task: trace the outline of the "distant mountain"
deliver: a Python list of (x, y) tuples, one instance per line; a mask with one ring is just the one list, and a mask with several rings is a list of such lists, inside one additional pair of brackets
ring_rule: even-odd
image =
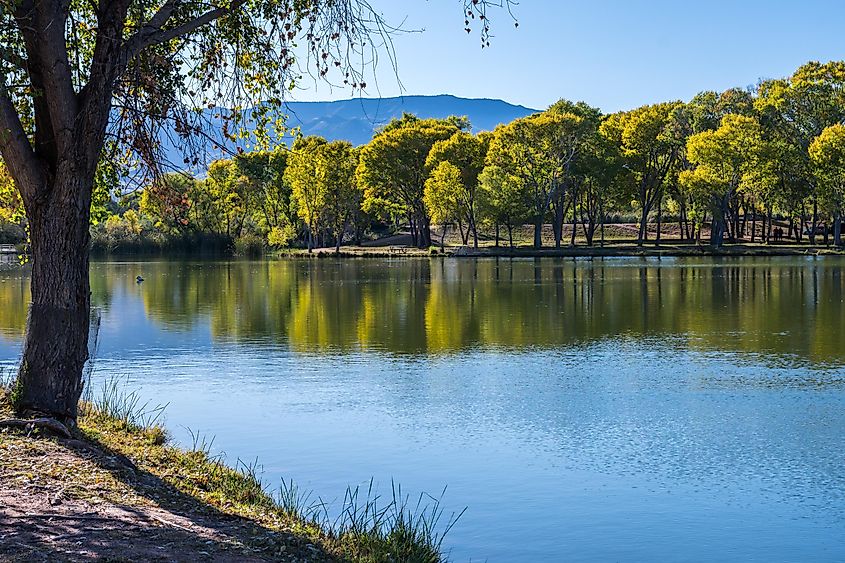
[(410, 96), (387, 98), (363, 98), (326, 102), (290, 102), (285, 105), (289, 116), (288, 125), (292, 127), (300, 127), (304, 135), (320, 135), (329, 140), (348, 140), (354, 145), (362, 145), (370, 141), (375, 131), (392, 119), (401, 117), (403, 112), (412, 113), (421, 118), (445, 118), (453, 115), (469, 117), (473, 132), (493, 130), (496, 126), (536, 112), (536, 110), (494, 99), (470, 99), (447, 95), (430, 96)]
[[(469, 118), (473, 132), (494, 130), (496, 126), (538, 112), (536, 110), (495, 99), (470, 99), (447, 95), (430, 96), (410, 96), (387, 98), (361, 98), (337, 101), (319, 102), (287, 102), (284, 111), (288, 116), (287, 127), (299, 127), (303, 135), (318, 135), (330, 140), (346, 140), (357, 146), (368, 143), (378, 129), (394, 118), (400, 118), (404, 112), (412, 113), (421, 118), (446, 118), (450, 116), (465, 116)], [(218, 110), (209, 109), (205, 111), (207, 120), (207, 136), (205, 140), (194, 138), (200, 143), (199, 152), (205, 155), (191, 171), (200, 176), (204, 175), (206, 167), (212, 160), (236, 153), (239, 143), (223, 139), (221, 134), (223, 126)], [(181, 140), (172, 130), (162, 134), (163, 157), (170, 167), (181, 168), (184, 156), (180, 146)], [(282, 142), (289, 142), (291, 138), (284, 138)]]

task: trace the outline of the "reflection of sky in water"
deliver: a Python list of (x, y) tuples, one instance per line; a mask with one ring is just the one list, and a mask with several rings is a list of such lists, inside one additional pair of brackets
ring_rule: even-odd
[[(437, 493), (447, 484), (446, 509), (469, 509), (447, 539), (455, 561), (608, 561), (750, 561), (835, 561), (845, 559), (845, 377), (840, 356), (816, 352), (809, 361), (802, 341), (791, 339), (804, 318), (799, 311), (754, 328), (738, 327), (729, 313), (710, 317), (731, 321), (719, 326), (691, 326), (672, 317), (652, 316), (647, 330), (595, 331), (595, 338), (578, 339), (559, 346), (486, 346), (436, 353), (398, 353), (374, 344), (334, 348), (322, 341), (292, 348), (277, 334), (224, 335), (212, 326), (220, 312), (204, 302), (190, 321), (155, 311), (142, 299), (148, 288), (127, 283), (111, 286), (100, 335), (97, 378), (119, 373), (154, 403), (170, 401), (166, 422), (181, 443), (191, 442), (187, 427), (216, 437), (213, 445), (231, 459), (261, 460), (268, 485), (290, 476), (329, 502), (341, 495), (347, 484), (363, 483), (373, 476), (387, 494), (392, 477), (409, 490)], [(806, 307), (805, 293), (785, 291), (769, 297), (773, 310), (787, 297)], [(0, 341), (0, 357), (8, 361), (18, 353), (8, 331)], [(324, 286), (351, 284), (356, 280), (320, 280)], [(250, 304), (243, 300), (230, 314), (243, 315)], [(829, 323), (842, 319), (841, 311), (827, 311)], [(615, 265), (625, 270), (637, 263), (631, 259)], [(776, 276), (788, 280), (796, 273), (787, 269)], [(191, 291), (178, 293), (181, 302), (190, 301)], [(687, 302), (701, 306), (707, 302), (696, 296)], [(244, 297), (247, 288), (226, 287)], [(405, 316), (415, 313), (404, 303)]]

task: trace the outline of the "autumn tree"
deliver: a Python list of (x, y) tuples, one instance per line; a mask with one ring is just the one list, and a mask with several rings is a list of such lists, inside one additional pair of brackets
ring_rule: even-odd
[[(478, 178), (483, 168), (491, 134), (484, 132), (478, 135), (473, 135), (465, 131), (458, 131), (447, 140), (439, 141), (432, 146), (426, 161), (427, 168), (433, 172), (441, 164), (446, 162), (457, 168), (460, 174), (460, 182), (456, 187), (455, 197), (457, 206), (457, 212), (454, 218), (459, 224), (464, 244), (467, 244), (469, 234), (473, 235), (473, 246), (478, 248), (477, 209), (476, 193), (478, 186)], [(440, 221), (433, 216), (432, 218), (436, 223)], [(463, 228), (464, 223), (467, 227), (465, 233)]]
[(305, 224), (308, 229), (308, 247), (309, 253), (317, 244), (317, 237), (319, 232), (321, 213), (325, 203), (325, 191), (322, 183), (318, 181), (318, 162), (317, 149), (328, 142), (322, 137), (313, 136), (297, 140), (290, 154), (284, 174), (284, 180), (291, 188), (291, 202), (299, 217)]
[(458, 221), (465, 208), (460, 196), (465, 192), (464, 182), (460, 169), (450, 162), (445, 160), (440, 162), (432, 171), (425, 184), (423, 200), (432, 221), (437, 224), (441, 225), (441, 236), (440, 245), (443, 250), (448, 225), (453, 222)]
[(188, 231), (190, 224), (190, 216), (194, 205), (191, 199), (197, 180), (186, 174), (173, 172), (163, 175), (157, 178), (142, 191), (139, 206), (141, 212), (149, 217), (158, 229), (165, 233), (184, 233)]
[(423, 201), (425, 182), (428, 177), (427, 158), (435, 143), (449, 139), (466, 123), (458, 120), (419, 119), (406, 114), (402, 119), (394, 120), (374, 136), (373, 140), (361, 149), (357, 175), (359, 183), (364, 189), (365, 198), (364, 205), (367, 210), (381, 211), (393, 215), (406, 217), (410, 226), (413, 243), (421, 248), (431, 246), (430, 217)]
[[(780, 164), (781, 192), (786, 197), (784, 202), (791, 216), (800, 216), (802, 226), (809, 221), (810, 242), (814, 243), (818, 220), (818, 196), (809, 158), (809, 146), (827, 127), (845, 122), (845, 60), (825, 63), (811, 62), (801, 66), (789, 78), (765, 81), (760, 84), (755, 105), (767, 135), (778, 149), (780, 156), (775, 157)], [(804, 228), (800, 228), (798, 237)]]
[(616, 144), (623, 158), (623, 165), (630, 173), (630, 193), (640, 210), (639, 231), (637, 241), (640, 246), (647, 237), (647, 227), (650, 214), (655, 205), (659, 203), (664, 194), (665, 181), (679, 157), (684, 140), (683, 136), (674, 117), (674, 112), (681, 102), (671, 102), (644, 106), (631, 111), (612, 114), (601, 123), (600, 131), (605, 137)]
[(499, 246), (500, 232), (500, 227), (504, 225), (508, 233), (509, 246), (513, 248), (513, 229), (531, 217), (532, 210), (531, 199), (527, 184), (520, 177), (510, 174), (504, 169), (494, 165), (490, 165), (485, 167), (479, 177), (478, 200), (478, 209), (481, 222), (489, 224), (495, 229), (495, 245)]
[(0, 162), (0, 228), (5, 224), (17, 224), (20, 220), (23, 214), (22, 202), (13, 181), (6, 168)]
[(339, 253), (344, 236), (356, 213), (362, 205), (363, 196), (356, 179), (356, 172), (358, 161), (358, 151), (347, 141), (335, 141), (318, 146), (316, 152), (316, 181), (322, 194), (322, 208), (320, 212), (324, 225), (331, 230), (335, 240), (335, 252)]
[(687, 152), (689, 160), (695, 165), (695, 169), (682, 172), (680, 181), (691, 192), (695, 194), (694, 199), (709, 201), (713, 215), (711, 242), (714, 246), (720, 246), (728, 229), (729, 210), (728, 203), (742, 186), (747, 176), (757, 166), (761, 154), (762, 138), (760, 124), (753, 118), (730, 114), (724, 117), (719, 128), (714, 131), (706, 131), (690, 137), (687, 143)]
[(520, 179), (531, 194), (531, 205), (533, 209), (534, 235), (534, 248), (541, 248), (542, 227), (548, 214), (552, 211), (552, 221), (556, 246), (561, 246), (562, 224), (571, 201), (568, 197), (568, 189), (572, 187), (572, 167), (590, 131), (590, 121), (574, 114), (548, 111), (513, 121), (508, 125), (497, 128), (491, 142), (486, 161), (487, 165), (499, 167), (507, 174)]
[(817, 182), (820, 202), (832, 215), (834, 219), (834, 243), (837, 247), (842, 245), (842, 215), (845, 208), (845, 126), (838, 124), (826, 128), (811, 144), (809, 148), (809, 154)]

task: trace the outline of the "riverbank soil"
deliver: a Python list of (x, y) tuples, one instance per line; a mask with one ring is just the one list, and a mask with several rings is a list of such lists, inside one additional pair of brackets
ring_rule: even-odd
[[(266, 561), (329, 561), (333, 559), (307, 537), (289, 530), (283, 521), (268, 522), (269, 516), (244, 517), (234, 502), (219, 495), (220, 506), (213, 506), (201, 496), (184, 492), (194, 487), (201, 489), (201, 477), (180, 472), (179, 463), (163, 458), (166, 448), (127, 434), (125, 448), (115, 443), (115, 432), (96, 440), (83, 427), (80, 435), (71, 439), (62, 439), (14, 430), (0, 430), (0, 561), (169, 561), (257, 562)], [(7, 402), (0, 390), (0, 419), (9, 416)], [(133, 451), (133, 462), (121, 451)], [(181, 490), (173, 483), (183, 481)]]
[(438, 255), (499, 257), (525, 257), (548, 256), (575, 257), (652, 256), (774, 256), (844, 254), (843, 249), (824, 244), (823, 236), (817, 237), (816, 244), (811, 246), (806, 235), (800, 240), (785, 238), (769, 244), (761, 241), (762, 237), (758, 236), (753, 243), (747, 238), (715, 248), (709, 245), (709, 229), (703, 229), (701, 244), (682, 239), (677, 225), (665, 224), (661, 226), (661, 240), (657, 240), (656, 225), (649, 225), (648, 238), (641, 246), (637, 244), (638, 225), (634, 223), (615, 223), (606, 225), (604, 241), (597, 231), (592, 245), (588, 245), (580, 229), (576, 230), (576, 237), (572, 246), (572, 225), (565, 225), (560, 248), (555, 248), (554, 234), (550, 225), (545, 225), (542, 232), (543, 248), (533, 249), (533, 226), (525, 225), (513, 229), (513, 247), (510, 247), (507, 230), (500, 230), (499, 246), (495, 246), (495, 239), (488, 233), (479, 232), (479, 246), (475, 249), (469, 239), (465, 245), (457, 228), (449, 228), (440, 248), (441, 234), (439, 227), (434, 227), (432, 235), (433, 245), (430, 250), (413, 247), (410, 233), (399, 233), (364, 242), (360, 245), (344, 245), (338, 254), (333, 247), (317, 248), (311, 252), (301, 249), (288, 249), (277, 253), (284, 256), (403, 257)]

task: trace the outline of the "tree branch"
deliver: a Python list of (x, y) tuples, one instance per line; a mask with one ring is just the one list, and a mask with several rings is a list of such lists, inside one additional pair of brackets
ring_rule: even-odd
[(228, 8), (221, 7), (210, 10), (194, 19), (172, 28), (166, 29), (159, 29), (169, 19), (169, 13), (161, 13), (170, 3), (174, 4), (169, 10), (171, 14), (177, 2), (173, 0), (169, 0), (153, 17), (148, 23), (127, 42), (125, 50), (124, 64), (127, 64), (145, 48), (188, 35), (201, 27), (221, 18), (242, 6), (246, 0), (233, 0)]
[(26, 198), (36, 194), (42, 182), (42, 171), (22, 125), (17, 111), (4, 85), (0, 81), (0, 154), (14, 179), (18, 188)]
[(41, 80), (53, 135), (60, 145), (60, 150), (72, 145), (72, 130), (77, 108), (76, 95), (74, 90), (65, 37), (65, 26), (67, 14), (62, 2), (55, 0), (23, 0), (18, 6), (15, 12), (15, 20), (24, 39), (30, 75), (36, 74)]

